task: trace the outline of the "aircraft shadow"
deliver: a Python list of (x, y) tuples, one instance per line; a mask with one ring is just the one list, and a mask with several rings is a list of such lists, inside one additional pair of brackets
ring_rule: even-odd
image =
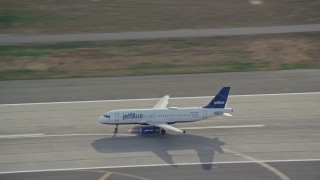
[(197, 153), (200, 161), (202, 165), (203, 170), (212, 170), (212, 163), (216, 152), (223, 153), (221, 146), (226, 144), (217, 138), (212, 139), (210, 138), (200, 136), (188, 134), (184, 134), (172, 135), (168, 134), (164, 136), (162, 135), (141, 135), (125, 137), (117, 136), (119, 137), (111, 137), (99, 139), (95, 141), (91, 144), (94, 149), (98, 152), (103, 153), (115, 153), (136, 152), (151, 151), (164, 161), (169, 164), (175, 164), (171, 156), (167, 151), (176, 150), (195, 150)]

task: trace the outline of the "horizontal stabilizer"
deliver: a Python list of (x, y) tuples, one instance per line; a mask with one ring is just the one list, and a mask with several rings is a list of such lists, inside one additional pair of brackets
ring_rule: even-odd
[(231, 117), (232, 115), (228, 113), (223, 113), (224, 116), (228, 116)]

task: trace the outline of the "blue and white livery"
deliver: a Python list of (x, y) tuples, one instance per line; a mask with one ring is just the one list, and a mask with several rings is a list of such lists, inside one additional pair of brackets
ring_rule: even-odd
[(190, 107), (184, 108), (172, 107), (166, 108), (169, 99), (168, 95), (164, 96), (152, 109), (127, 109), (115, 110), (108, 112), (102, 116), (98, 119), (100, 123), (105, 124), (116, 125), (114, 133), (116, 134), (118, 130), (118, 125), (125, 124), (139, 124), (141, 125), (138, 130), (142, 134), (150, 134), (157, 133), (166, 134), (167, 130), (179, 133), (185, 133), (185, 130), (181, 130), (172, 126), (170, 124), (191, 122), (198, 121), (214, 117), (223, 115), (228, 116), (232, 116), (229, 112), (233, 112), (233, 108), (226, 108), (227, 101), (230, 89), (230, 87), (223, 87), (215, 97), (211, 101), (209, 104), (203, 107)]

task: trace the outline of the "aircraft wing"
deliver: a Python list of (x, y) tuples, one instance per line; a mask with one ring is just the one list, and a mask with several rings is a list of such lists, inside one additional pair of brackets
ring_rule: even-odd
[(163, 97), (158, 101), (158, 103), (152, 108), (155, 109), (162, 109), (166, 108), (167, 104), (168, 104), (169, 96), (167, 95)]
[(147, 123), (150, 125), (158, 127), (163, 129), (172, 131), (174, 132), (183, 133), (183, 131), (179, 129), (169, 125), (166, 123)]

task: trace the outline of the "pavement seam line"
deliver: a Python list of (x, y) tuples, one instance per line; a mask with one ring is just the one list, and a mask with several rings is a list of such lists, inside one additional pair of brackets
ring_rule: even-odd
[(290, 178), (280, 171), (272, 166), (255, 158), (241, 153), (224, 148), (223, 149), (224, 151), (238, 156), (243, 157), (243, 158), (254, 162), (255, 163), (256, 163), (263, 167), (272, 172), (283, 180), (290, 180)]

